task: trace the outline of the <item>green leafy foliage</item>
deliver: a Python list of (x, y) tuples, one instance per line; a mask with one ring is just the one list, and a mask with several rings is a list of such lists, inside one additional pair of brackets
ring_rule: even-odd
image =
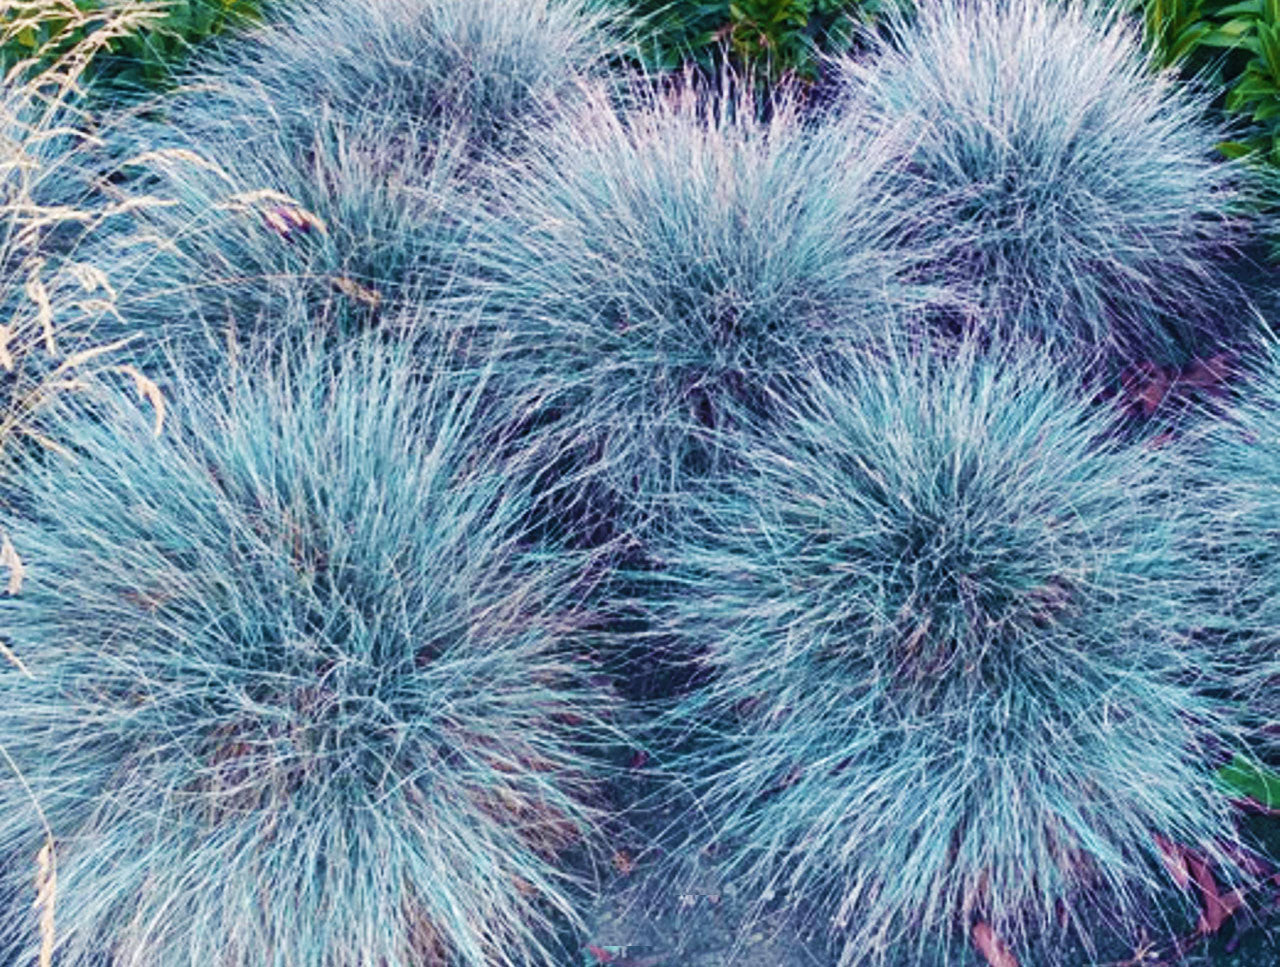
[(810, 82), (816, 78), (819, 57), (822, 53), (843, 51), (851, 45), (859, 28), (873, 21), (885, 8), (896, 5), (893, 0), (673, 0), (632, 0), (627, 5), (639, 26), (642, 61), (649, 69), (672, 70), (691, 63), (710, 75), (727, 63), (760, 82), (772, 83), (790, 75)]
[(1144, 33), (1147, 45), (1154, 53), (1160, 65), (1166, 67), (1181, 62), (1200, 46), (1208, 33), (1212, 32), (1214, 26), (1205, 19), (1204, 0), (1152, 0), (1144, 9)]
[[(1185, 77), (1199, 77), (1222, 92), (1218, 106), (1239, 123), (1239, 132), (1217, 146), (1225, 157), (1250, 161), (1259, 179), (1258, 215), (1270, 216), (1277, 210), (1276, 177), (1280, 170), (1280, 0), (1147, 0), (1143, 8), (1144, 34), (1157, 67), (1178, 67)], [(1271, 257), (1274, 261), (1279, 253), (1273, 240)]]
[(1161, 68), (1178, 67), (1185, 76), (1201, 76), (1225, 90), (1221, 107), (1247, 125), (1239, 138), (1219, 144), (1219, 150), (1229, 158), (1252, 157), (1273, 165), (1280, 161), (1280, 0), (1148, 0), (1142, 6), (1144, 37), (1156, 65)]
[(1268, 809), (1280, 809), (1280, 774), (1255, 763), (1237, 753), (1230, 762), (1219, 769), (1217, 775), (1220, 782), (1231, 794), (1246, 797)]
[[(180, 64), (195, 44), (235, 27), (261, 20), (262, 0), (163, 0), (149, 5), (155, 14), (136, 29), (110, 38), (86, 72), (86, 78), (117, 90), (162, 88), (172, 79), (174, 68)], [(122, 6), (121, 0), (20, 0), (6, 4), (0, 15), (0, 67), (7, 71), (26, 60), (38, 71), (55, 65), (90, 35), (109, 26), (108, 11)]]

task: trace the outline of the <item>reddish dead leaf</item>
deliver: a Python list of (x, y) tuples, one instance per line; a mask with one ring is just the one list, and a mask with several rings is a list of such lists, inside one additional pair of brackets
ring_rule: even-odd
[(1181, 848), (1159, 834), (1154, 834), (1153, 838), (1160, 851), (1165, 866), (1180, 889), (1187, 889), (1191, 883), (1191, 874), (1187, 864), (1185, 855)]
[(628, 768), (633, 770), (641, 768), (648, 762), (648, 753), (643, 750), (638, 750), (633, 753), (629, 762)]
[[(1277, 872), (1276, 868), (1261, 857), (1227, 843), (1222, 845), (1224, 851), (1244, 871), (1257, 878), (1264, 879), (1276, 876)], [(1280, 813), (1280, 811), (1272, 810), (1271, 813)]]
[(987, 923), (983, 922), (977, 922), (972, 929), (972, 939), (975, 946), (991, 967), (1019, 967), (1019, 962), (1015, 956)]
[(1172, 381), (1168, 373), (1151, 362), (1142, 362), (1130, 370), (1122, 377), (1123, 393), (1129, 406), (1140, 409), (1144, 416), (1151, 416), (1167, 395)]
[(1280, 816), (1280, 809), (1271, 808), (1250, 797), (1236, 798), (1232, 797), (1230, 801), (1235, 806), (1245, 812), (1259, 815)]
[(1202, 910), (1198, 920), (1197, 929), (1199, 933), (1207, 935), (1215, 933), (1245, 903), (1240, 889), (1221, 894), (1206, 861), (1193, 851), (1156, 834), (1154, 838), (1167, 868), (1180, 888), (1187, 889), (1194, 885), (1201, 895)]
[(1195, 359), (1186, 369), (1181, 377), (1181, 382), (1190, 387), (1205, 390), (1211, 394), (1220, 396), (1225, 393), (1225, 387), (1234, 371), (1236, 360), (1233, 353), (1219, 353), (1206, 360)]
[(612, 864), (618, 872), (624, 875), (628, 875), (634, 870), (634, 861), (627, 850), (621, 849), (615, 851), (612, 856)]
[(595, 944), (588, 944), (586, 949), (596, 960), (598, 964), (607, 964), (616, 961), (616, 955), (608, 950)]
[(1189, 850), (1183, 848), (1188, 868), (1197, 887), (1201, 894), (1202, 910), (1198, 923), (1199, 930), (1206, 935), (1216, 933), (1221, 927), (1243, 904), (1243, 898), (1238, 890), (1234, 890), (1224, 895), (1219, 893), (1217, 885), (1206, 862)]
[(511, 879), (518, 892), (527, 897), (535, 896), (537, 892), (535, 888), (527, 881), (517, 875), (512, 874)]

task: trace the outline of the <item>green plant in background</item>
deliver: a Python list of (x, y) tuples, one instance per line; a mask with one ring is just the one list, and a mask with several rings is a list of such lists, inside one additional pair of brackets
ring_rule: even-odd
[(1272, 165), (1280, 161), (1280, 0), (1244, 0), (1238, 3), (1221, 0), (1149, 0), (1143, 7), (1144, 36), (1159, 67), (1179, 67), (1185, 75), (1203, 75), (1212, 83), (1224, 89), (1223, 109), (1249, 125), (1240, 138), (1219, 145), (1222, 154), (1234, 158), (1254, 155)]
[[(109, 38), (85, 73), (86, 78), (113, 90), (153, 90), (169, 84), (174, 71), (194, 45), (234, 27), (261, 20), (262, 0), (158, 0), (140, 6), (152, 8), (154, 16), (137, 23), (133, 30)], [(37, 71), (57, 65), (89, 35), (109, 27), (111, 10), (122, 5), (120, 0), (10, 0), (0, 12), (0, 66), (7, 72), (26, 60)]]
[(1229, 763), (1219, 768), (1215, 776), (1226, 792), (1234, 796), (1246, 799), (1271, 810), (1280, 809), (1280, 774), (1256, 763), (1237, 753)]
[(815, 71), (816, 37), (809, 32), (810, 24), (817, 26), (824, 37), (829, 37), (838, 45), (848, 44), (841, 31), (846, 31), (861, 4), (847, 0), (738, 0), (728, 5), (730, 20), (725, 34), (733, 60), (746, 65), (763, 67), (766, 74), (774, 76), (788, 72), (809, 76)]
[(883, 9), (897, 5), (894, 0), (713, 0), (628, 0), (627, 7), (640, 29), (641, 60), (648, 69), (673, 70), (689, 63), (712, 75), (727, 62), (760, 82), (772, 83), (790, 75), (809, 82), (816, 79), (820, 53), (844, 51), (852, 44), (858, 28), (872, 22)]
[[(1254, 206), (1258, 218), (1269, 219), (1280, 209), (1280, 87), (1280, 0), (1146, 0), (1141, 6), (1145, 41), (1153, 56), (1153, 67), (1178, 68), (1184, 77), (1195, 77), (1221, 91), (1217, 105), (1239, 124), (1238, 134), (1217, 146), (1225, 157), (1248, 161), (1257, 177), (1258, 191)], [(1271, 261), (1280, 260), (1280, 246), (1273, 232), (1269, 232)]]

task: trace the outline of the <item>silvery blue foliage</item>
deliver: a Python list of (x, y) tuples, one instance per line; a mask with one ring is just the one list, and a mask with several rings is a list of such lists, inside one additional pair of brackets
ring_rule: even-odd
[(594, 578), (584, 555), (539, 553), (525, 537), (530, 498), (518, 461), (538, 456), (496, 443), (483, 395), (401, 352), (364, 340), (235, 369), (216, 385), (175, 378), (158, 434), (153, 409), (101, 393), (58, 412), (68, 452), (30, 463), (18, 477), (23, 513), (8, 513), (2, 526), (27, 565), (20, 594), (0, 598), (0, 636), (35, 677), (2, 662), (0, 743), (24, 779), (0, 773), (0, 938), (34, 962), (33, 859), (44, 838), (43, 815), (57, 842), (58, 963), (80, 967), (108, 955), (113, 966), (210, 964), (283, 967), (563, 964), (552, 928), (580, 924), (574, 901), (584, 871), (565, 857), (590, 858), (602, 816), (596, 744), (611, 736), (612, 694), (594, 672), (585, 599)]
[(890, 134), (873, 140), (836, 126), (808, 127), (795, 105), (780, 96), (764, 121), (746, 97), (725, 97), (677, 81), (631, 98), (623, 112), (599, 91), (493, 178), (499, 190), (461, 263), (462, 289), (483, 304), (494, 329), (510, 340), (502, 368), (526, 386), (579, 450), (579, 470), (614, 497), (619, 519), (636, 528), (649, 521), (689, 475), (703, 472), (722, 459), (709, 434), (763, 403), (762, 388), (776, 384), (836, 343), (883, 338), (911, 310), (941, 295), (905, 278), (925, 260), (919, 248), (899, 243), (930, 212), (887, 191), (898, 146)]
[(357, 129), (320, 107), (312, 118), (305, 154), (282, 134), (262, 134), (248, 147), (213, 139), (209, 132), (148, 122), (122, 128), (116, 147), (130, 149), (118, 169), (128, 177), (119, 212), (109, 217), (83, 247), (87, 257), (106, 270), (119, 296), (116, 314), (102, 316), (94, 327), (100, 338), (140, 330), (147, 340), (134, 349), (141, 358), (158, 362), (167, 354), (217, 361), (248, 339), (288, 333), (288, 324), (303, 321), (314, 331), (349, 334), (396, 315), (404, 307), (431, 303), (447, 289), (453, 261), (466, 238), (470, 193), (460, 176), (462, 144), (446, 133), (431, 132), (431, 152), (421, 146), (410, 155), (390, 127)]
[(254, 138), (256, 127), (278, 128), (301, 150), (306, 150), (313, 112), (324, 109), (358, 126), (364, 118), (376, 127), (397, 126), (407, 145), (422, 138), (422, 130), (459, 129), (475, 158), (509, 150), (525, 141), (563, 102), (576, 100), (580, 78), (601, 74), (622, 48), (611, 18), (587, 0), (354, 0), (340, 4), (289, 2), (272, 15), (267, 27), (227, 44), (223, 54), (207, 61), (192, 79), (213, 85), (213, 98), (224, 106), (220, 121), (210, 110), (201, 125)]
[(1182, 460), (1175, 483), (1200, 513), (1194, 548), (1206, 571), (1200, 596), (1213, 607), (1203, 630), (1218, 644), (1223, 674), (1254, 715), (1256, 738), (1274, 747), (1280, 710), (1280, 561), (1276, 545), (1280, 527), (1280, 344), (1274, 332), (1265, 332), (1243, 352), (1234, 390), (1228, 399), (1215, 400), (1209, 412), (1202, 413), (1177, 445)]
[(791, 394), (769, 431), (737, 439), (743, 467), (678, 497), (672, 525), (653, 550), (664, 592), (653, 604), (651, 623), (697, 660), (707, 684), (668, 705), (657, 735), (687, 744), (668, 768), (697, 795), (683, 828), (695, 830), (679, 857), (713, 837), (725, 864), (716, 873), (749, 902), (775, 895), (829, 930), (839, 964), (952, 962), (974, 924), (985, 921), (1029, 963), (1054, 963), (1071, 939), (1084, 943), (1161, 927), (1159, 910), (1179, 899), (1155, 836), (1204, 851), (1233, 876), (1221, 845), (1235, 840), (1229, 805), (1211, 774), (1241, 724), (1235, 709), (1212, 696), (1214, 653), (1192, 630), (1201, 619), (1189, 592), (1206, 576), (1188, 542), (1195, 512), (1170, 499), (1161, 454), (1118, 441), (1111, 417), (1087, 402), (1057, 364), (1023, 350), (980, 353), (971, 345), (908, 352), (898, 347), (837, 355), (813, 369), (806, 394)]
[[(137, 110), (106, 147), (125, 197), (151, 196), (164, 204), (138, 205), (113, 219), (94, 253), (121, 290), (123, 325), (145, 331), (147, 347), (213, 353), (249, 331), (276, 332), (292, 301), (302, 301), (317, 324), (344, 330), (366, 326), (386, 307), (432, 301), (447, 287), (458, 246), (464, 243), (479, 165), (523, 145), (617, 48), (603, 21), (574, 0), (360, 0), (338, 4), (288, 4), (265, 25), (195, 62), (181, 91)], [(100, 335), (117, 333), (121, 320), (109, 315), (100, 319)]]
[(1107, 4), (1038, 0), (942, 0), (921, 5), (916, 17), (869, 61), (842, 63), (850, 122), (878, 128), (907, 124), (917, 135), (894, 190), (937, 200), (950, 213), (935, 224), (945, 251), (930, 272), (968, 292), (976, 305), (970, 324), (1035, 336), (1068, 351), (1101, 349), (1124, 358), (1177, 358), (1201, 341), (1219, 338), (1244, 318), (1241, 298), (1222, 270), (1221, 259), (1238, 240), (1241, 170), (1216, 156), (1215, 145), (1226, 136), (1208, 117), (1213, 92), (1181, 83), (1170, 73), (1154, 73), (1142, 48), (1140, 28)]

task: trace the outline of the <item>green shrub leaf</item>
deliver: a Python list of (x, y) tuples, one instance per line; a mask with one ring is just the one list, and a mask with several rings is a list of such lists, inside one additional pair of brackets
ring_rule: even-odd
[(1269, 809), (1280, 809), (1280, 774), (1257, 764), (1237, 753), (1232, 761), (1218, 770), (1216, 776), (1229, 793), (1250, 799)]

